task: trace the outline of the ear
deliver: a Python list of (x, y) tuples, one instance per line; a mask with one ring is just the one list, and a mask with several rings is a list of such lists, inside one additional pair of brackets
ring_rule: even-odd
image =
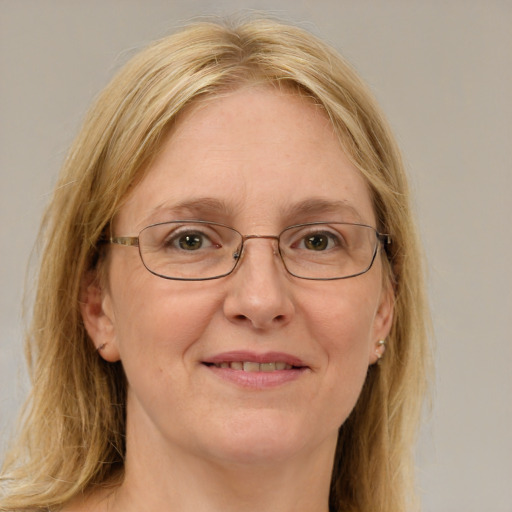
[(372, 333), (372, 338), (370, 341), (369, 364), (375, 364), (382, 356), (386, 346), (381, 342), (386, 339), (392, 327), (394, 310), (394, 305), (395, 299), (393, 287), (389, 282), (383, 286), (381, 294), (380, 301), (374, 319)]
[(90, 272), (83, 278), (82, 285), (80, 306), (83, 322), (89, 336), (103, 359), (110, 362), (114, 362), (120, 359), (116, 336), (115, 325), (112, 303), (110, 295), (99, 282), (100, 280), (95, 272)]

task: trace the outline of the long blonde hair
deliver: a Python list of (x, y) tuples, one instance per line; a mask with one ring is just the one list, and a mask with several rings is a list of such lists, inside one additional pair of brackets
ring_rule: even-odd
[(92, 486), (108, 482), (116, 472), (122, 471), (124, 452), (126, 381), (120, 363), (108, 364), (99, 357), (85, 331), (79, 308), (82, 284), (87, 273), (95, 270), (101, 251), (99, 241), (132, 188), (139, 182), (177, 115), (191, 102), (249, 83), (262, 83), (293, 89), (311, 98), (329, 117), (347, 154), (365, 177), (371, 191), (379, 230), (393, 235), (388, 277), (395, 290), (395, 316), (383, 364), (370, 368), (361, 397), (346, 423), (341, 427), (331, 486), (330, 505), (331, 511), (404, 512), (413, 499), (411, 450), (419, 420), (429, 361), (427, 337), (428, 316), (423, 281), (422, 259), (411, 212), (408, 188), (399, 151), (387, 125), (369, 91), (349, 65), (335, 51), (304, 30), (263, 18), (239, 24), (210, 22), (198, 23), (155, 43), (134, 57), (104, 90), (90, 112), (67, 158), (40, 231), (43, 248), (33, 316), (26, 344), (33, 389), (25, 408), (21, 432), (6, 459), (0, 481), (3, 489), (0, 510), (55, 510)]

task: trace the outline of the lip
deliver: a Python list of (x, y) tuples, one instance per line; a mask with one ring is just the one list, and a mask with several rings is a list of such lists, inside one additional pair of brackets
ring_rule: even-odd
[[(309, 371), (309, 367), (299, 358), (290, 354), (279, 352), (274, 352), (258, 353), (250, 351), (231, 351), (214, 355), (202, 361), (203, 367), (217, 377), (241, 387), (259, 390), (274, 388), (298, 379)], [(276, 370), (269, 372), (259, 371), (251, 372), (229, 368), (222, 368), (214, 365), (225, 362), (229, 363), (244, 361), (259, 363), (283, 362), (292, 367), (291, 369), (283, 370)]]
[(293, 355), (281, 352), (274, 352), (258, 353), (250, 351), (231, 351), (218, 354), (212, 357), (207, 358), (203, 363), (208, 364), (218, 364), (224, 362), (249, 361), (260, 363), (283, 362), (294, 367), (303, 367), (308, 366), (300, 359)]

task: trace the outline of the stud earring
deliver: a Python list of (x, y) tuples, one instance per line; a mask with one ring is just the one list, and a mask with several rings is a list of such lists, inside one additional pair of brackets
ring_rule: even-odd
[(98, 347), (97, 348), (96, 350), (99, 352), (103, 350), (106, 347), (107, 343), (104, 343)]
[(377, 343), (377, 348), (375, 349), (375, 353), (377, 357), (377, 363), (379, 363), (384, 354), (384, 353), (386, 349), (386, 340), (379, 340)]

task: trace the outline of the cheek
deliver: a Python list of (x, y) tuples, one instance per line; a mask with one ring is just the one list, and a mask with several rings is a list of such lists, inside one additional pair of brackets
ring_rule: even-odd
[[(132, 294), (123, 298), (118, 305), (117, 328), (120, 357), (129, 385), (132, 413), (139, 418), (150, 418), (151, 424), (158, 424), (162, 430), (178, 414), (190, 418), (198, 413), (190, 410), (190, 395), (189, 391), (194, 384), (193, 375), (197, 359), (196, 354), (198, 342), (209, 324), (215, 309), (216, 297), (207, 296), (188, 284), (188, 290), (182, 289), (182, 284), (162, 280), (149, 286), (141, 283), (141, 287), (131, 287)], [(185, 437), (186, 431), (179, 431)]]
[(373, 349), (374, 343), (372, 336), (377, 300), (376, 288), (372, 286), (356, 286), (348, 281), (337, 286), (325, 287), (324, 292), (302, 308), (302, 314), (308, 327), (310, 337), (314, 339), (324, 370), (324, 389), (327, 393), (329, 403), (337, 405), (336, 423), (342, 424), (355, 404), (359, 395), (367, 374), (370, 353)]
[(312, 335), (316, 338), (320, 345), (324, 346), (327, 353), (345, 353), (365, 351), (372, 341), (373, 323), (377, 306), (377, 293), (374, 287), (352, 286), (359, 283), (351, 283), (347, 280), (340, 285), (330, 288), (326, 286), (322, 293), (302, 308), (302, 313), (306, 318)]
[(138, 345), (146, 351), (158, 351), (165, 349), (176, 356), (176, 352), (184, 351), (199, 338), (206, 327), (213, 312), (213, 300), (197, 301), (197, 294), (179, 293), (168, 290), (163, 293), (141, 294), (129, 300), (124, 300), (122, 305), (116, 316), (118, 320), (118, 328), (120, 348), (129, 350)]
[[(207, 327), (217, 307), (218, 299), (213, 293), (200, 292), (200, 283), (193, 283), (164, 280), (149, 273), (145, 268), (132, 267), (123, 269), (121, 264), (113, 269), (111, 283), (115, 283), (112, 296), (117, 298), (113, 304), (115, 321), (116, 337), (122, 360), (128, 375), (130, 364), (144, 365), (157, 372), (172, 371), (172, 367), (185, 359), (188, 351)], [(130, 276), (129, 280), (119, 278), (124, 274)]]

